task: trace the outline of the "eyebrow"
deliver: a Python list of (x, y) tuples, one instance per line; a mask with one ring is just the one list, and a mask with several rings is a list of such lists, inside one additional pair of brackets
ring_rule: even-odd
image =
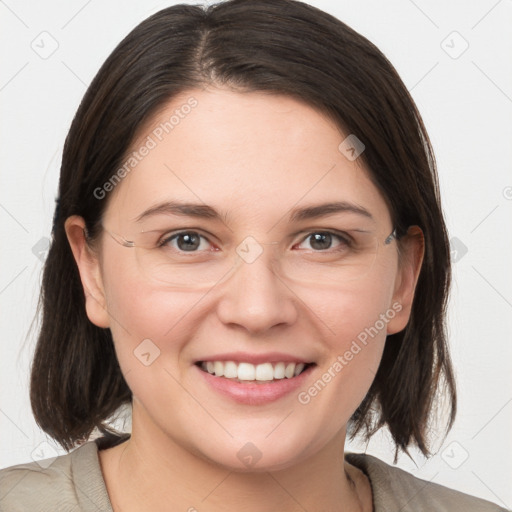
[[(204, 204), (184, 203), (173, 201), (168, 201), (151, 207), (139, 215), (135, 220), (139, 222), (146, 218), (160, 214), (186, 216), (197, 218), (226, 221), (228, 216), (225, 212), (222, 216), (217, 210), (210, 206)], [(368, 210), (361, 206), (344, 201), (332, 202), (299, 208), (295, 208), (290, 211), (289, 218), (289, 222), (297, 222), (346, 212), (352, 213), (373, 219), (372, 215)]]
[(333, 202), (301, 208), (292, 209), (290, 216), (290, 222), (296, 222), (331, 215), (338, 213), (343, 213), (345, 212), (357, 214), (372, 219), (374, 218), (368, 210), (361, 206), (344, 201), (339, 202)]

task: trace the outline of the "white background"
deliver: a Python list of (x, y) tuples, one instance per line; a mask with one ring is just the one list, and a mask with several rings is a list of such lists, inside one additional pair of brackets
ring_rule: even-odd
[[(437, 482), (512, 508), (512, 381), (512, 313), (512, 172), (512, 1), (370, 0), (318, 0), (310, 2), (334, 15), (374, 42), (396, 67), (418, 105), (431, 137), (438, 161), (444, 211), (457, 256), (450, 310), (450, 341), (459, 389), (459, 413), (454, 427), (436, 455), (427, 461), (415, 454), (416, 464), (402, 456), (398, 465), (425, 479)], [(3, 59), (0, 68), (0, 148), (1, 176), (0, 199), (1, 260), (0, 269), (1, 352), (0, 363), (0, 468), (51, 455), (52, 442), (38, 429), (31, 414), (28, 396), (28, 372), (35, 336), (28, 332), (35, 310), (46, 237), (50, 232), (63, 142), (76, 108), (90, 81), (116, 44), (141, 20), (173, 2), (129, 1), (37, 1), (0, 1), (0, 45)], [(372, 440), (367, 450), (390, 463), (394, 455), (384, 434)], [(42, 57), (33, 48), (49, 50), (58, 45), (53, 55)], [(353, 443), (348, 450), (363, 450), (364, 446)], [(37, 446), (44, 441), (51, 442), (38, 451)]]

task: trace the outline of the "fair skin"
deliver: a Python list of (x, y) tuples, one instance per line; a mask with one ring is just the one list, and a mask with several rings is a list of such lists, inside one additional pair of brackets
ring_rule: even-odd
[[(141, 272), (133, 248), (124, 247), (104, 233), (94, 252), (85, 244), (83, 219), (74, 215), (66, 220), (66, 230), (85, 290), (87, 315), (95, 325), (111, 329), (122, 372), (133, 394), (132, 436), (130, 440), (98, 454), (114, 511), (128, 512), (133, 510), (264, 511), (270, 510), (347, 511), (372, 510), (371, 486), (363, 473), (343, 460), (347, 423), (369, 389), (380, 362), (386, 335), (401, 331), (407, 323), (422, 258), (421, 238), (414, 230), (400, 241), (402, 254), (399, 260), (396, 240), (378, 251), (373, 267), (359, 279), (341, 286), (304, 284), (279, 278), (271, 271), (272, 250), (264, 250), (254, 262), (241, 264), (217, 285), (204, 289), (163, 287)], [(192, 95), (199, 104), (166, 135), (116, 187), (106, 208), (103, 225), (117, 234), (135, 233), (134, 219), (151, 206), (169, 200), (206, 204), (227, 215), (220, 220), (165, 216), (174, 229), (196, 227), (213, 234), (222, 251), (237, 245), (250, 235), (263, 244), (285, 240), (292, 232), (334, 228), (349, 215), (352, 222), (371, 227), (383, 241), (393, 229), (388, 206), (359, 160), (350, 161), (337, 148), (345, 136), (328, 118), (309, 106), (285, 96), (256, 93), (240, 93), (214, 88), (189, 91), (177, 97), (142, 127), (130, 150), (137, 150), (154, 130)], [(211, 387), (196, 363), (230, 352), (255, 357), (279, 352), (313, 363), (296, 390), (266, 403), (241, 403)], [(380, 315), (392, 309), (395, 303), (401, 306), (383, 327), (308, 404), (300, 403), (297, 394), (313, 386), (366, 327), (374, 326)], [(288, 214), (296, 208), (343, 200), (367, 209), (372, 218), (344, 212), (291, 223)], [(151, 365), (143, 365), (133, 352), (147, 338), (161, 351)], [(238, 451), (244, 448), (260, 455), (255, 464), (244, 463)], [(296, 238), (288, 249), (303, 239)]]

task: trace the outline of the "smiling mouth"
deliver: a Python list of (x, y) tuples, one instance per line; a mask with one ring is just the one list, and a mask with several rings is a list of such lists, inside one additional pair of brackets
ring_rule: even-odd
[(199, 361), (196, 364), (201, 370), (214, 376), (242, 383), (267, 383), (297, 377), (309, 368), (315, 365), (315, 363), (280, 362), (272, 363), (269, 362), (255, 365), (247, 362), (223, 361)]

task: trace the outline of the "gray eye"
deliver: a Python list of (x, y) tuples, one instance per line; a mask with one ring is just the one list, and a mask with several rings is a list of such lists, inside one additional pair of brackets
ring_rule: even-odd
[(162, 246), (167, 246), (172, 249), (187, 252), (194, 252), (201, 248), (202, 239), (204, 239), (204, 243), (208, 244), (207, 240), (201, 235), (196, 232), (191, 231), (187, 232), (182, 232), (176, 233), (168, 237), (162, 242)]
[(309, 235), (310, 243), (312, 248), (318, 250), (322, 250), (329, 249), (332, 243), (332, 235), (329, 233), (316, 233)]
[(185, 234), (180, 234), (176, 236), (177, 241), (177, 245), (179, 249), (187, 251), (192, 251), (198, 248), (200, 244), (200, 236), (195, 233), (183, 233)]

